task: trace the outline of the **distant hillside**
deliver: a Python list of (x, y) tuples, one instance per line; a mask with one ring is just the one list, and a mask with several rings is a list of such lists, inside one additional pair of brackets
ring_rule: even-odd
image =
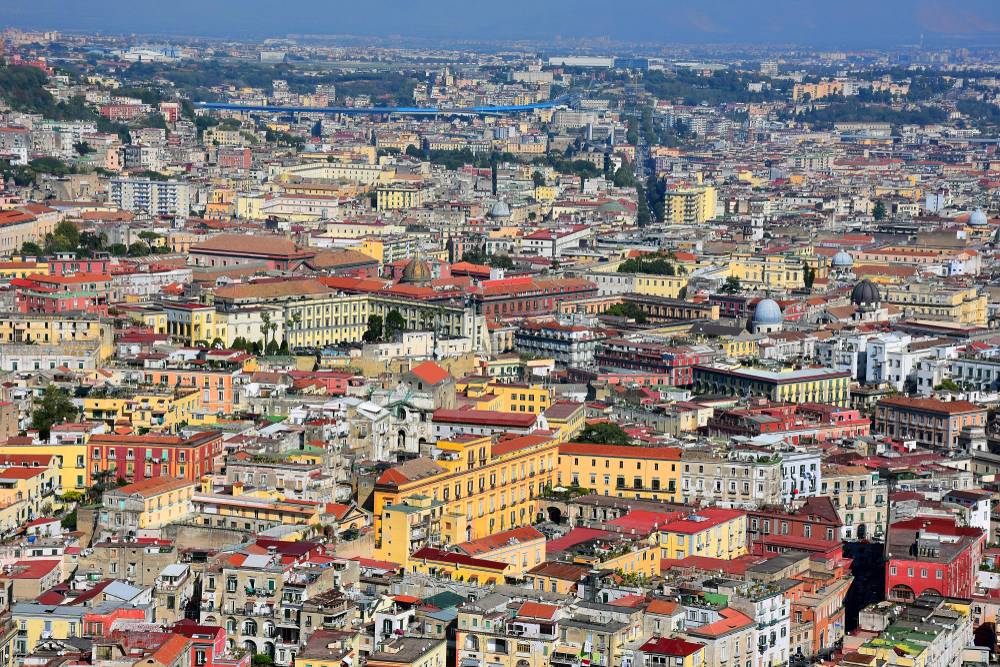
[(26, 66), (14, 66), (3, 64), (0, 67), (0, 97), (14, 110), (29, 113), (36, 113), (55, 120), (97, 120), (97, 114), (86, 105), (83, 97), (75, 97), (69, 102), (58, 102), (44, 87), (48, 80), (46, 74), (37, 68)]

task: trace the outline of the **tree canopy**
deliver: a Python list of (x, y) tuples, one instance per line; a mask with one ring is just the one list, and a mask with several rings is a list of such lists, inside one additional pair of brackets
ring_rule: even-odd
[(50, 384), (46, 388), (40, 401), (32, 416), (32, 428), (37, 429), (40, 437), (44, 440), (48, 439), (52, 426), (65, 422), (76, 417), (78, 412), (66, 391)]
[(629, 445), (633, 444), (632, 438), (618, 425), (610, 422), (600, 422), (586, 425), (573, 439), (574, 442), (617, 445)]

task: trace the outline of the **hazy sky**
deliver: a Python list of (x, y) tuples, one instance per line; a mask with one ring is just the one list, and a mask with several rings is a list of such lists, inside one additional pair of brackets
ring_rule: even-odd
[(700, 43), (766, 43), (789, 42), (827, 46), (890, 46), (916, 42), (922, 32), (928, 43), (967, 35), (970, 44), (1000, 44), (1000, 0), (622, 0), (615, 2), (601, 0), (350, 0), (0, 0), (0, 26), (118, 32), (148, 32), (235, 37), (281, 36), (288, 33), (379, 35), (438, 38), (546, 39), (556, 37), (606, 37), (619, 40)]

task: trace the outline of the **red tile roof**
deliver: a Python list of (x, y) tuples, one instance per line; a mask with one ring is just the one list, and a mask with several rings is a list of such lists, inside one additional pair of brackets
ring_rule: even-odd
[(897, 407), (946, 414), (957, 414), (971, 412), (986, 412), (986, 408), (964, 400), (948, 401), (932, 398), (922, 398), (899, 396), (881, 398), (876, 405), (880, 406)]
[(525, 601), (521, 605), (516, 615), (523, 618), (551, 620), (559, 609), (559, 606), (533, 602), (529, 601)]
[(494, 411), (467, 409), (463, 410), (456, 410), (438, 409), (433, 414), (432, 421), (442, 423), (518, 427), (528, 428), (535, 424), (538, 418), (534, 413), (510, 413)]
[(688, 656), (693, 654), (704, 647), (704, 644), (690, 642), (680, 639), (661, 637), (651, 639), (641, 646), (640, 651), (647, 653), (653, 653), (674, 656)]
[(746, 512), (742, 510), (719, 508), (704, 508), (683, 518), (672, 521), (662, 526), (659, 530), (668, 532), (690, 534), (698, 533), (709, 529), (731, 520), (746, 516)]
[(467, 555), (472, 556), (488, 553), (509, 545), (512, 541), (519, 544), (540, 539), (544, 540), (546, 536), (532, 526), (524, 526), (493, 534), (488, 536), (456, 545), (455, 548)]
[(612, 535), (610, 532), (598, 529), (581, 527), (575, 527), (562, 537), (547, 542), (546, 547), (547, 554), (555, 554), (569, 549), (575, 546), (589, 541), (608, 537)]
[(410, 372), (415, 375), (423, 381), (431, 385), (436, 385), (450, 377), (450, 373), (446, 370), (434, 362), (429, 360), (423, 362), (412, 368)]
[(507, 563), (475, 558), (461, 554), (446, 551), (429, 547), (425, 547), (411, 555), (411, 559), (418, 560), (426, 560), (447, 563), (454, 565), (502, 571), (508, 567)]

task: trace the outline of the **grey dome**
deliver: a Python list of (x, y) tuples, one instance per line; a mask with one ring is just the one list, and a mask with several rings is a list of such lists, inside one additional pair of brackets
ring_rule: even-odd
[(851, 295), (851, 303), (858, 307), (875, 306), (881, 302), (880, 294), (877, 287), (869, 280), (865, 279), (858, 283), (853, 289)]
[(784, 321), (780, 306), (772, 299), (766, 298), (758, 302), (754, 311), (752, 320), (754, 324), (763, 325), (769, 325), (780, 324)]
[(984, 211), (980, 207), (971, 214), (969, 221), (969, 226), (980, 227), (986, 226), (989, 224), (988, 219)]
[(831, 261), (831, 266), (839, 268), (847, 268), (853, 266), (853, 259), (851, 255), (843, 250), (839, 250), (833, 257)]
[(506, 218), (511, 216), (510, 210), (507, 204), (503, 201), (499, 200), (492, 207), (490, 215), (493, 218)]

